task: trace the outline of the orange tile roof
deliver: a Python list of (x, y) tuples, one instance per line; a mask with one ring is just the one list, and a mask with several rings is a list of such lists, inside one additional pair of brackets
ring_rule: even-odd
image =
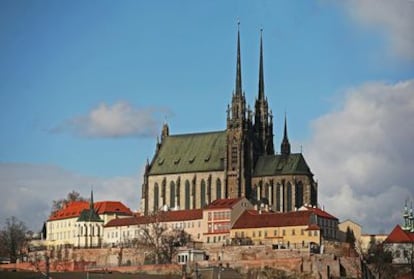
[(160, 212), (158, 216), (136, 216), (129, 218), (122, 218), (114, 219), (108, 222), (105, 226), (106, 227), (127, 226), (131, 225), (148, 224), (154, 222), (158, 218), (159, 222), (167, 222), (188, 221), (193, 220), (202, 219), (202, 209), (194, 209), (192, 210), (184, 210), (172, 211)]
[(400, 226), (401, 225), (397, 225), (388, 236), (385, 240), (384, 243), (414, 243), (414, 233), (408, 231), (404, 231)]
[(242, 199), (244, 198), (234, 198), (232, 199), (219, 199), (215, 200), (206, 207), (206, 209), (219, 209), (228, 208), (230, 209)]
[[(53, 214), (49, 217), (48, 221), (65, 219), (79, 217), (82, 211), (89, 208), (89, 201), (75, 201), (69, 203), (63, 208)], [(94, 208), (97, 212), (99, 214), (116, 213), (120, 215), (133, 215), (132, 211), (122, 203), (118, 201), (103, 201), (94, 203)]]
[(310, 225), (310, 218), (313, 212), (309, 211), (299, 211), (283, 213), (278, 213), (266, 212), (260, 213), (255, 210), (246, 210), (238, 219), (233, 226), (233, 229), (253, 228), (268, 227), (278, 227), (293, 226)]

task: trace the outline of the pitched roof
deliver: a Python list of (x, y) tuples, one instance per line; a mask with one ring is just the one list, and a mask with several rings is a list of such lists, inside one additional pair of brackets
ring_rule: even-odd
[(104, 222), (99, 216), (95, 210), (96, 209), (90, 208), (88, 209), (84, 209), (77, 220), (77, 222)]
[(263, 176), (270, 176), (286, 174), (302, 174), (313, 175), (302, 154), (300, 153), (294, 153), (287, 155), (267, 155), (259, 157), (253, 174), (254, 177)]
[(128, 226), (133, 225), (147, 224), (158, 221), (161, 222), (173, 222), (188, 221), (202, 219), (202, 209), (194, 209), (192, 210), (187, 210), (169, 211), (161, 212), (156, 216), (136, 216), (128, 218), (122, 218), (114, 219), (108, 222), (105, 226), (106, 227)]
[(225, 199), (219, 199), (215, 200), (206, 207), (205, 209), (222, 209), (227, 208), (231, 209), (235, 205), (241, 200), (244, 198), (242, 196), (241, 198)]
[(192, 134), (187, 134), (167, 136), (162, 142), (160, 149), (152, 161), (149, 172), (150, 175), (177, 173), (204, 171), (224, 170), (224, 160), (225, 152), (226, 132), (224, 131), (213, 132)]
[[(89, 208), (89, 201), (75, 201), (71, 202), (63, 208), (59, 210), (50, 216), (48, 221), (64, 219), (73, 218), (79, 217), (84, 210)], [(121, 202), (117, 201), (102, 201), (94, 203), (94, 209), (98, 214), (117, 213), (120, 215), (133, 215), (132, 211)]]
[(99, 214), (112, 213), (117, 213), (121, 215), (132, 215), (133, 213), (129, 208), (125, 206), (122, 202), (118, 201), (99, 201), (101, 202), (96, 202), (94, 205), (95, 211), (96, 209)]
[(414, 233), (407, 231), (403, 230), (400, 225), (397, 225), (388, 236), (384, 241), (384, 243), (414, 243)]
[(304, 206), (299, 209), (299, 211), (303, 210), (302, 208), (307, 208), (305, 209), (304, 210), (308, 210), (314, 212), (317, 216), (322, 217), (328, 219), (338, 220), (338, 218), (319, 208), (315, 207), (308, 206)]
[(255, 210), (246, 210), (238, 219), (233, 226), (233, 229), (257, 228), (266, 227), (277, 227), (298, 226), (302, 226), (311, 225), (311, 216), (314, 212), (306, 211), (299, 211), (283, 213), (276, 213), (264, 212), (260, 213)]

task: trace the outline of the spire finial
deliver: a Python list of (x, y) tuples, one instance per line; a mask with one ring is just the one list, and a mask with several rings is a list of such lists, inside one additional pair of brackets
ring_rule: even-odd
[(237, 45), (237, 56), (236, 77), (235, 94), (238, 95), (242, 95), (242, 88), (241, 69), (241, 64), (240, 45), (240, 22), (238, 19), (238, 26)]
[(281, 147), (281, 154), (284, 155), (289, 155), (291, 152), (291, 147), (288, 139), (287, 128), (287, 118), (286, 113), (285, 111), (284, 128), (284, 133), (282, 142)]
[(93, 186), (91, 186), (91, 190), (90, 205), (90, 209), (93, 210), (94, 208), (93, 192)]
[(264, 79), (263, 60), (263, 46), (262, 39), (263, 29), (261, 26), (260, 31), (260, 49), (259, 68), (259, 86), (258, 99), (260, 100), (264, 100)]

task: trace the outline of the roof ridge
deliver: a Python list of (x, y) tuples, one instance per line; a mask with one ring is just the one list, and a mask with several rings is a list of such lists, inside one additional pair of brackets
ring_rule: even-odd
[(202, 132), (192, 133), (176, 134), (170, 135), (167, 137), (174, 137), (191, 136), (196, 136), (200, 135), (201, 137), (201, 135), (212, 134), (224, 133), (227, 131), (225, 130), (220, 130), (218, 131), (214, 131)]

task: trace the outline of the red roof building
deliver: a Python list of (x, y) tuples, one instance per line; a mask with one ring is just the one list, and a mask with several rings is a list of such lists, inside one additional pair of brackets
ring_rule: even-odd
[[(100, 215), (106, 215), (127, 216), (132, 216), (133, 212), (121, 202), (117, 201), (102, 201), (94, 203), (94, 208), (96, 212)], [(48, 221), (68, 219), (69, 218), (74, 218), (79, 217), (82, 211), (89, 208), (89, 201), (75, 201), (71, 202), (61, 209), (54, 213), (49, 217)]]
[(414, 232), (410, 232), (409, 230), (403, 230), (400, 225), (397, 225), (388, 236), (385, 240), (384, 243), (390, 243), (388, 244), (397, 243), (414, 243)]

